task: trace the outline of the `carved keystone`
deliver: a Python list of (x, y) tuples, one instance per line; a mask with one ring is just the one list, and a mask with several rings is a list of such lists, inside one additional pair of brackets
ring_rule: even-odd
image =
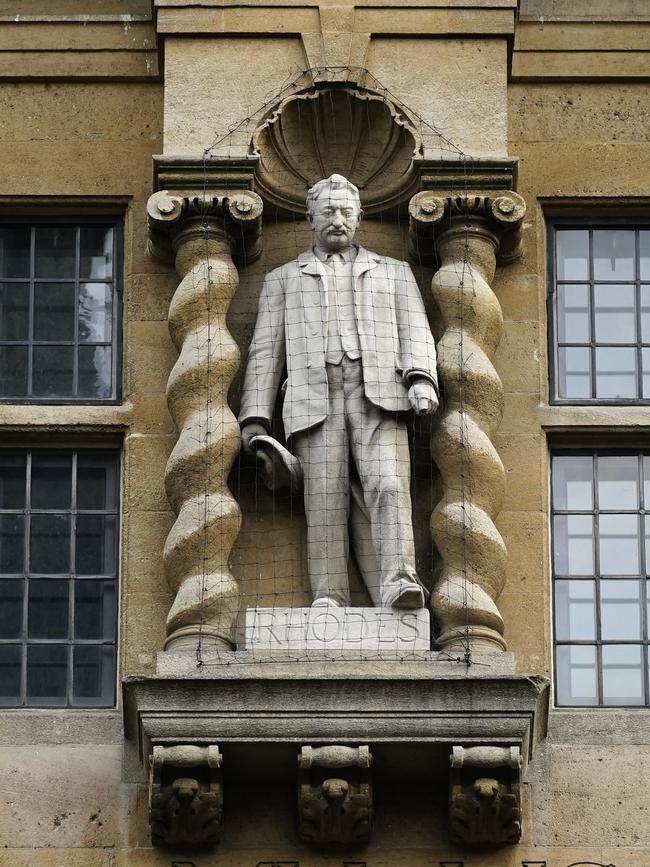
[(155, 746), (150, 761), (150, 794), (149, 798), (151, 838), (154, 845), (210, 845), (218, 842), (221, 828), (223, 802), (220, 752), (217, 746), (204, 746), (181, 745), (172, 747)]
[(520, 784), (522, 760), (519, 747), (503, 747), (483, 746), (467, 748), (454, 746), (450, 760), (451, 766), (450, 791), (450, 835), (453, 843), (463, 846), (495, 846), (518, 843), (521, 836), (521, 817)]
[(372, 787), (370, 777), (371, 754), (368, 747), (327, 746), (316, 748), (304, 745), (299, 756), (298, 818), (299, 822), (299, 835), (305, 842), (320, 843), (364, 843), (370, 840), (372, 824)]

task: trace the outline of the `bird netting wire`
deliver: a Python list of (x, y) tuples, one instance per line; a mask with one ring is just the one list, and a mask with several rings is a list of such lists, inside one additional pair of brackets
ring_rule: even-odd
[[(220, 664), (241, 661), (288, 661), (321, 656), (321, 651), (289, 646), (257, 653), (248, 649), (241, 627), (246, 608), (280, 611), (308, 608), (311, 602), (305, 548), (304, 504), (299, 494), (265, 489), (252, 463), (241, 453), (229, 480), (244, 514), (242, 528), (230, 558), (230, 567), (240, 585), (240, 608), (236, 649), (245, 653), (218, 653)], [(323, 88), (323, 78), (346, 82), (389, 100), (415, 128), (429, 155), (435, 150), (440, 159), (452, 157), (462, 164), (462, 185), (452, 194), (467, 194), (473, 160), (436, 127), (405, 106), (368, 71), (355, 67), (331, 67), (301, 72), (225, 132), (216, 136), (203, 153), (204, 176), (203, 192), (206, 202), (210, 194), (209, 165), (214, 156), (236, 157), (249, 148), (251, 136), (260, 121), (291, 95), (315, 92)], [(264, 245), (262, 257), (254, 264), (240, 268), (240, 286), (229, 313), (229, 329), (239, 344), (246, 347), (256, 315), (256, 291), (265, 273), (286, 264), (310, 244), (308, 223), (267, 212), (264, 216)], [(210, 225), (207, 216), (203, 222), (206, 270), (206, 346), (196, 343), (197, 362), (207, 349), (204, 426), (198, 436), (205, 455), (201, 520), (204, 528), (202, 561), (201, 618), (196, 664), (205, 663), (203, 632), (208, 619), (203, 602), (207, 586), (210, 558), (208, 528), (223, 506), (211, 498), (210, 455), (213, 439), (211, 383), (213, 353), (218, 357), (229, 347), (213, 346), (212, 303), (214, 284), (209, 248)], [(441, 485), (437, 470), (423, 444), (431, 435), (430, 425), (416, 417), (408, 423), (408, 452), (398, 450), (399, 457), (392, 468), (405, 472), (399, 461), (409, 463), (411, 496), (426, 475), (429, 490), (428, 503), (414, 497), (417, 571), (430, 588), (435, 570), (436, 551), (428, 527), (435, 486)], [(386, 217), (380, 209), (362, 227), (361, 242), (367, 238), (384, 253), (388, 249), (397, 262), (408, 259), (407, 220), (403, 213)], [(468, 361), (464, 344), (464, 293), (466, 280), (471, 280), (467, 224), (463, 258), (456, 266), (459, 297), (460, 417), (464, 419), (464, 366)], [(354, 617), (350, 641), (334, 650), (323, 651), (327, 658), (354, 661), (377, 658), (382, 652), (380, 612), (376, 646), (370, 648), (360, 629), (354, 632)], [(352, 557), (349, 605), (367, 608), (370, 603)], [(463, 421), (460, 426), (460, 500), (463, 511), (466, 503), (466, 429)], [(471, 530), (471, 515), (463, 523), (464, 574), (462, 580), (463, 605), (468, 612), (468, 566), (466, 550), (466, 529)], [(404, 661), (430, 657), (426, 651), (392, 648), (384, 655)], [(342, 461), (323, 459), (320, 475), (324, 480), (341, 471)], [(417, 267), (423, 296), (428, 300), (431, 269)], [(352, 409), (339, 421), (336, 436), (350, 435)], [(464, 663), (471, 663), (469, 614), (465, 619)], [(357, 453), (347, 468), (358, 477), (358, 460), (363, 461), (364, 444), (356, 443)], [(316, 118), (316, 122), (329, 122), (336, 137), (337, 120), (334, 103), (330, 101), (331, 118)], [(376, 546), (392, 531), (388, 524), (374, 532)], [(357, 493), (349, 490), (348, 506), (360, 512)], [(338, 519), (328, 528), (327, 507), (321, 528), (325, 533), (340, 526)], [(236, 406), (241, 370), (231, 390), (232, 403)], [(274, 433), (283, 436), (276, 409), (274, 413)], [(367, 521), (358, 532), (374, 537)], [(300, 166), (303, 154), (293, 151), (294, 160)], [(366, 101), (366, 126), (370, 127), (369, 105)], [(376, 310), (381, 328), (385, 310)], [(375, 461), (386, 468), (382, 453)], [(341, 124), (341, 135), (352, 125)], [(410, 639), (413, 625), (405, 626)], [(338, 407), (338, 414), (345, 415), (345, 407)], [(418, 463), (410, 466), (417, 451)], [(321, 326), (326, 329), (329, 322), (321, 320)]]

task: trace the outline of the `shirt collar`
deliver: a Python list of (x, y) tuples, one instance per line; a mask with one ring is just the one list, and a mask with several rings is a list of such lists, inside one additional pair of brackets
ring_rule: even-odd
[(322, 262), (326, 264), (328, 263), (329, 259), (332, 255), (340, 255), (345, 263), (354, 262), (357, 256), (358, 248), (356, 245), (352, 245), (345, 250), (338, 252), (330, 253), (315, 246), (313, 247), (313, 251), (316, 257)]

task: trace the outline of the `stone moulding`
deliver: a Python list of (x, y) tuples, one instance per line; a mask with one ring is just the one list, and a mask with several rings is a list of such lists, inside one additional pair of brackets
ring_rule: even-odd
[(519, 747), (474, 746), (467, 748), (454, 745), (450, 759), (451, 768), (450, 783), (450, 836), (453, 843), (462, 846), (497, 846), (517, 843), (521, 837), (521, 806), (520, 783), (522, 759)]
[(151, 838), (154, 845), (210, 845), (218, 842), (221, 828), (223, 801), (220, 752), (217, 746), (176, 745), (169, 747), (155, 746), (150, 757), (150, 792), (149, 797)]
[(499, 302), (491, 287), (498, 261), (511, 262), (520, 255), (521, 225), (527, 208), (521, 196), (511, 190), (485, 195), (470, 193), (442, 196), (426, 190), (414, 196), (409, 205), (412, 253), (419, 259), (439, 262), (430, 289), (441, 314), (444, 330), (438, 342), (438, 370), (444, 403), (437, 417), (431, 440), (432, 456), (442, 476), (442, 497), (431, 516), (431, 533), (443, 563), (432, 593), (431, 604), (440, 628), (437, 645), (451, 652), (506, 649), (503, 620), (496, 604), (505, 582), (506, 547), (495, 525), (505, 492), (505, 471), (492, 441), (503, 415), (503, 386), (491, 361), (502, 337), (503, 318)]
[(549, 690), (547, 679), (520, 675), (497, 676), (438, 673), (436, 663), (368, 663), (362, 672), (357, 664), (317, 663), (203, 665), (200, 674), (128, 678), (123, 687), (126, 738), (138, 744), (142, 761), (146, 761), (154, 745), (212, 743), (217, 732), (220, 745), (233, 742), (354, 744), (384, 742), (483, 745), (519, 746), (525, 764), (532, 757), (536, 743), (545, 735)]
[(372, 825), (372, 787), (370, 773), (372, 757), (368, 746), (353, 747), (337, 745), (314, 748), (304, 745), (298, 757), (299, 772), (298, 793), (298, 827), (300, 839), (310, 843), (364, 843), (370, 840)]

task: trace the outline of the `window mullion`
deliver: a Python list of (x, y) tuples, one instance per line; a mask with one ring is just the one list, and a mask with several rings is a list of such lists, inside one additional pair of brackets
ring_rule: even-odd
[(30, 250), (29, 283), (28, 318), (28, 337), (27, 360), (28, 367), (27, 374), (27, 396), (31, 397), (33, 393), (33, 365), (34, 343), (34, 319), (35, 297), (35, 259), (36, 227), (32, 225), (30, 235)]
[(26, 481), (24, 519), (25, 523), (24, 552), (24, 561), (23, 565), (24, 579), (23, 600), (24, 598), (22, 629), (21, 691), (21, 704), (25, 706), (27, 699), (27, 659), (29, 618), (28, 620), (30, 581), (29, 573), (30, 569), (31, 525), (31, 491), (32, 469), (32, 450), (28, 450), (26, 457)]

